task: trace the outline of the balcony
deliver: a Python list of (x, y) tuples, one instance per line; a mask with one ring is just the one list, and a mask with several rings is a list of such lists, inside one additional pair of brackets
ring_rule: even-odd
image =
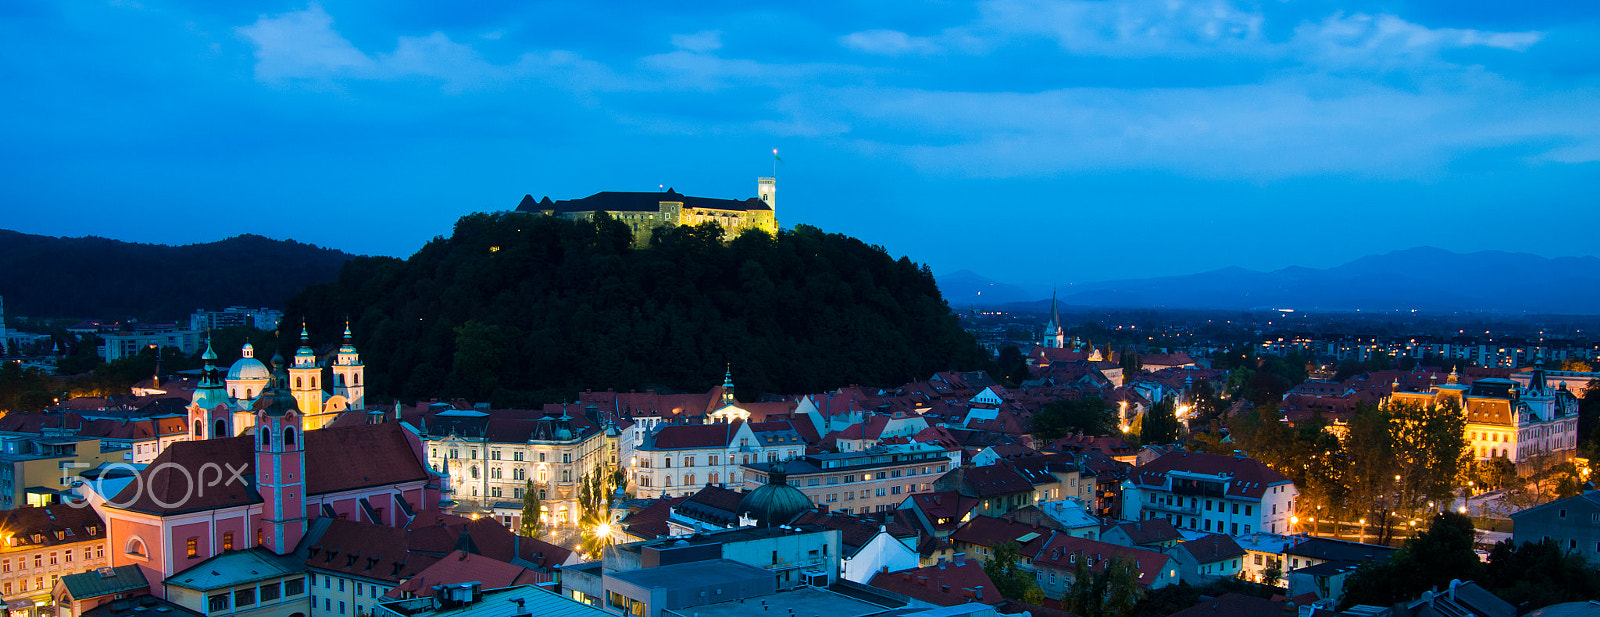
[(1142, 508), (1151, 510), (1192, 515), (1199, 515), (1201, 511), (1200, 505), (1196, 504), (1192, 506), (1185, 501), (1179, 499), (1179, 503), (1186, 505), (1168, 505), (1161, 502), (1152, 503), (1146, 502), (1141, 504)]

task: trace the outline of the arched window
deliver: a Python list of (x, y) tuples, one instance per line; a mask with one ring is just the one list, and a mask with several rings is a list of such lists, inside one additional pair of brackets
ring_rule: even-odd
[(358, 373), (354, 375), (354, 381), (356, 385), (360, 385), (361, 376), (360, 373)]
[(718, 480), (718, 475), (715, 471), (708, 474), (708, 484), (716, 484)]
[(663, 487), (673, 487), (673, 482), (670, 474), (664, 477)]
[(340, 373), (341, 374), (336, 374), (336, 386), (342, 386), (346, 385), (345, 378), (344, 374)]
[(125, 545), (125, 553), (132, 556), (147, 557), (148, 555), (144, 542), (139, 537), (131, 537)]
[(302, 378), (300, 377), (296, 377), (295, 380), (295, 388), (298, 389), (302, 388)]
[(198, 438), (202, 437), (202, 424), (199, 420), (195, 420), (193, 424), (193, 437)]
[(215, 420), (215, 425), (213, 434), (213, 438), (231, 437), (227, 427), (226, 421), (222, 419)]
[(470, 475), (472, 479), (478, 479), (479, 475), (478, 468), (475, 466), (470, 466)]
[(685, 486), (691, 486), (695, 485), (695, 474), (687, 474), (684, 481)]
[(261, 444), (264, 448), (271, 445), (271, 429), (264, 427), (261, 430)]
[(291, 446), (295, 445), (295, 430), (291, 427), (286, 427), (283, 432), (283, 441), (285, 446)]

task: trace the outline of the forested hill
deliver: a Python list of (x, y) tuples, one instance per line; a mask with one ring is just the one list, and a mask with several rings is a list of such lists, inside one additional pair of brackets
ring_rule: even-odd
[(63, 238), (0, 230), (0, 291), (9, 315), (121, 319), (132, 316), (143, 321), (180, 320), (198, 308), (219, 309), (232, 305), (279, 307), (291, 296), (309, 285), (332, 281), (351, 254), (287, 240), (276, 240), (254, 235), (243, 235), (211, 243), (174, 246), (131, 243), (97, 237)]
[(720, 382), (729, 363), (742, 399), (763, 392), (815, 392), (850, 384), (896, 385), (943, 370), (981, 368), (987, 357), (951, 314), (928, 269), (852, 238), (804, 226), (772, 236), (754, 231), (725, 243), (716, 225), (674, 228), (657, 234), (649, 248), (630, 248), (630, 229), (612, 220), (584, 223), (514, 212), (463, 216), (450, 238), (436, 238), (408, 260), (357, 258), (346, 265), (336, 283), (312, 287), (289, 302), (286, 318), (307, 314), (314, 336), (331, 343), (346, 314), (352, 316), (357, 346), (366, 365), (371, 398), (456, 396), (503, 405), (558, 402), (584, 388), (628, 390), (662, 386), (683, 391), (703, 391)]

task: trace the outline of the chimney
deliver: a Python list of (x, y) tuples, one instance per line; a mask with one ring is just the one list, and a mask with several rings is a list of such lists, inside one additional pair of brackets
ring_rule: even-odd
[(952, 558), (954, 565), (959, 566), (957, 567), (964, 565), (965, 558), (965, 554), (961, 552), (953, 554)]
[(917, 579), (918, 584), (923, 587), (928, 587), (928, 578), (925, 576), (918, 576)]
[(976, 599), (981, 601), (983, 598), (983, 585), (979, 585), (975, 587), (975, 595)]

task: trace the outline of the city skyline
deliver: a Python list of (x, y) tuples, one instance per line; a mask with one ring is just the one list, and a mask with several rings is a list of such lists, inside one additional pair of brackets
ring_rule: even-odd
[(5, 137), (3, 181), (16, 206), (5, 226), (23, 232), (185, 245), (253, 232), (367, 254), (406, 256), (469, 212), (512, 209), (523, 194), (569, 200), (602, 191), (674, 189), (688, 195), (738, 199), (755, 196), (755, 177), (773, 173), (772, 147), (780, 150), (778, 220), (853, 235), (946, 273), (966, 268), (1007, 283), (1042, 284), (1184, 274), (1220, 268), (1330, 267), (1366, 255), (1426, 245), (1462, 252), (1500, 250), (1552, 257), (1597, 253), (1587, 229), (1600, 222), (1588, 193), (1600, 169), (1600, 125), (1594, 123), (1597, 8), (1579, 5), (1501, 7), (1493, 3), (993, 2), (939, 6), (861, 5), (842, 12), (821, 7), (489, 6), (471, 12), (339, 2), (232, 5), (124, 1), (93, 5), (5, 7), (3, 60), (13, 88)]

